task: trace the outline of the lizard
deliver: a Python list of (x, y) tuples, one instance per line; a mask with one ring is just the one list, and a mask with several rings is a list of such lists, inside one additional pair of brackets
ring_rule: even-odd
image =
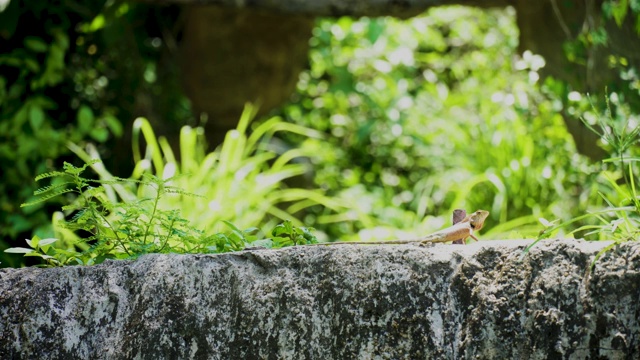
[[(467, 214), (466, 210), (462, 209), (456, 209), (453, 211), (452, 218), (452, 224), (454, 225), (465, 220), (467, 218)], [(463, 241), (466, 239), (460, 239), (452, 241), (452, 244), (462, 244), (466, 243)]]
[(453, 213), (454, 222), (460, 221), (447, 228), (418, 239), (382, 241), (348, 241), (323, 243), (304, 245), (305, 246), (322, 246), (352, 244), (361, 245), (372, 244), (376, 245), (381, 244), (397, 244), (420, 243), (420, 244), (449, 242), (450, 241), (463, 243), (466, 238), (470, 237), (477, 241), (477, 237), (474, 235), (474, 231), (478, 231), (484, 226), (484, 222), (490, 213), (485, 210), (478, 210), (460, 220), (461, 214), (463, 215), (467, 212), (458, 209)]

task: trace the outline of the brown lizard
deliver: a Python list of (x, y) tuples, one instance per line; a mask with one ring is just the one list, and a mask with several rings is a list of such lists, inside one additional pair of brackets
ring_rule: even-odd
[[(477, 241), (474, 232), (483, 228), (484, 223), (490, 212), (483, 210), (477, 210), (460, 221), (449, 227), (419, 239), (382, 241), (355, 241), (333, 242), (306, 245), (309, 246), (323, 246), (345, 244), (397, 244), (420, 243), (437, 243), (464, 240), (469, 237)], [(461, 213), (454, 213), (454, 222), (458, 219), (455, 217)]]
[[(467, 219), (467, 214), (466, 210), (462, 209), (456, 209), (453, 211), (452, 218), (452, 225), (454, 225)], [(452, 244), (465, 244), (464, 239), (460, 239), (452, 241)]]

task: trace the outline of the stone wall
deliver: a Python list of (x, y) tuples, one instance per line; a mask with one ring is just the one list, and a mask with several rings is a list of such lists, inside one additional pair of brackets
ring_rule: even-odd
[(47, 269), (0, 269), (0, 359), (42, 358), (51, 359), (399, 359), (517, 359), (587, 358), (628, 359), (640, 357), (640, 247), (636, 242), (620, 246), (600, 259), (591, 274), (586, 273), (593, 256), (607, 243), (590, 243), (574, 240), (552, 240), (540, 244), (521, 260), (520, 256), (527, 241), (488, 241), (465, 246), (445, 245), (422, 246), (406, 245), (307, 247), (242, 252), (217, 255), (149, 255), (132, 262), (112, 261), (97, 266)]

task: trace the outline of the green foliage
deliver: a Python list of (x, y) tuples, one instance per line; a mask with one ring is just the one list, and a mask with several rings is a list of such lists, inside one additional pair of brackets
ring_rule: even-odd
[(625, 20), (629, 14), (629, 10), (631, 10), (631, 14), (635, 15), (635, 19), (631, 19), (634, 23), (637, 34), (640, 35), (640, 1), (634, 0), (623, 0), (615, 1), (610, 0), (602, 2), (602, 7), (605, 18), (612, 19), (614, 20), (618, 27), (622, 27)]
[[(54, 254), (44, 252), (50, 265), (66, 265), (72, 261), (77, 264), (87, 265), (102, 261), (107, 258), (117, 259), (134, 257), (144, 253), (176, 251), (189, 252), (191, 243), (197, 243), (200, 234), (192, 228), (185, 226), (187, 220), (181, 219), (177, 211), (166, 211), (158, 209), (158, 202), (164, 195), (173, 193), (186, 194), (181, 190), (167, 184), (167, 182), (149, 175), (137, 183), (150, 187), (155, 191), (155, 196), (117, 204), (111, 203), (105, 195), (104, 184), (120, 184), (130, 181), (125, 179), (114, 179), (109, 181), (91, 180), (82, 176), (88, 165), (95, 165), (95, 160), (79, 168), (68, 163), (64, 163), (64, 172), (55, 171), (39, 175), (36, 180), (52, 178), (62, 179), (60, 183), (42, 188), (33, 193), (39, 198), (32, 202), (21, 206), (33, 206), (70, 192), (77, 195), (72, 203), (64, 206), (61, 210), (75, 214), (72, 219), (63, 225), (74, 233), (81, 232), (89, 234), (81, 240), (90, 245), (83, 253), (61, 253), (49, 248)], [(185, 248), (177, 249), (169, 244), (169, 240), (178, 237)], [(39, 250), (31, 239), (31, 246), (36, 254)], [(13, 247), (9, 252), (16, 252)]]
[[(560, 223), (578, 219), (580, 232), (592, 237), (606, 236), (587, 226), (600, 226), (589, 217), (580, 217), (588, 210), (595, 213), (607, 206), (624, 220), (635, 198), (634, 147), (616, 153), (615, 139), (603, 139), (603, 146), (614, 154), (601, 173), (577, 155), (559, 113), (582, 117), (593, 127), (598, 118), (567, 83), (537, 80), (545, 61), (529, 52), (517, 56), (518, 33), (513, 9), (487, 10), (445, 6), (405, 21), (383, 18), (319, 20), (311, 40), (310, 68), (300, 76), (298, 91), (277, 117), (250, 124), (250, 110), (222, 146), (209, 153), (201, 129), (193, 126), (181, 129), (179, 158), (143, 118), (134, 122), (134, 170), (130, 180), (115, 177), (100, 163), (91, 163), (101, 180), (79, 185), (95, 205), (95, 212), (67, 206), (68, 224), (55, 227), (57, 242), (30, 249), (35, 253), (51, 256), (52, 249), (70, 251), (60, 263), (86, 263), (110, 256), (117, 258), (150, 251), (236, 251), (254, 243), (274, 247), (314, 240), (305, 235), (304, 224), (313, 224), (321, 238), (393, 238), (424, 234), (448, 224), (452, 208), (487, 208), (492, 214), (485, 235), (492, 238), (530, 236), (537, 233), (536, 218), (558, 218)], [(28, 180), (66, 158), (68, 140), (78, 144), (69, 146), (88, 163), (97, 156), (111, 136), (123, 133), (119, 119), (132, 119), (135, 106), (154, 98), (157, 103), (142, 110), (145, 114), (163, 114), (160, 122), (185, 121), (197, 124), (189, 113), (189, 106), (175, 84), (162, 81), (172, 70), (160, 61), (165, 42), (172, 42), (172, 30), (161, 21), (174, 24), (175, 11), (122, 2), (67, 3), (57, 6), (38, 0), (22, 4), (13, 0), (0, 16), (0, 37), (10, 43), (0, 58), (0, 160), (4, 175), (0, 188), (0, 236), (5, 240), (33, 230), (41, 239), (51, 238), (49, 207), (81, 195), (67, 172), (51, 173), (49, 187), (34, 192)], [(638, 74), (626, 57), (611, 53), (609, 60), (625, 82), (610, 99), (618, 106), (611, 117), (623, 116), (622, 103), (637, 113)], [(578, 66), (587, 63), (590, 50), (605, 50), (611, 39), (598, 21), (585, 25), (583, 34), (565, 47), (567, 57)], [(604, 1), (604, 16), (619, 26), (638, 19), (637, 1)], [(113, 253), (107, 253), (90, 221), (98, 222), (100, 214), (119, 230), (111, 235), (134, 239), (122, 246), (112, 238)], [(605, 216), (602, 223), (621, 238), (634, 227)], [(290, 186), (311, 172), (320, 191)], [(291, 151), (277, 146), (277, 137), (288, 140)], [(87, 140), (98, 144), (85, 152), (82, 147)], [(51, 14), (60, 21), (40, 21)], [(35, 203), (31, 207), (17, 208), (21, 202)], [(54, 223), (61, 224), (60, 214), (54, 215)], [(184, 188), (184, 194), (165, 191)], [(214, 232), (205, 242), (201, 236)]]
[(75, 261), (78, 253), (61, 249), (57, 249), (51, 245), (59, 240), (55, 238), (40, 239), (37, 235), (31, 239), (26, 239), (29, 248), (19, 247), (10, 248), (5, 250), (5, 253), (22, 254), (27, 257), (37, 257), (42, 259), (46, 262), (41, 266), (59, 266), (68, 265)]
[[(608, 85), (611, 90), (615, 92), (636, 112), (640, 112), (640, 63), (634, 53), (639, 48), (635, 45), (640, 37), (640, 2), (636, 0), (606, 0), (601, 3), (601, 8), (587, 6), (585, 20), (574, 39), (567, 40), (564, 45), (564, 54), (569, 61), (575, 65), (575, 69), (578, 78), (586, 77), (583, 81), (583, 89), (593, 89), (592, 81), (596, 83), (602, 75), (595, 72), (605, 72), (611, 69), (618, 79), (611, 79)], [(561, 84), (568, 89), (564, 94), (560, 94), (564, 100), (569, 91), (575, 90), (575, 84)], [(606, 54), (603, 60), (606, 64), (596, 64), (602, 54)], [(598, 106), (605, 106), (604, 102), (600, 102), (601, 98), (597, 98)]]
[(634, 240), (640, 235), (640, 195), (637, 188), (639, 178), (638, 165), (640, 161), (638, 145), (640, 141), (640, 116), (629, 113), (629, 108), (624, 104), (617, 103), (617, 97), (613, 93), (617, 108), (611, 108), (611, 95), (605, 96), (607, 107), (603, 114), (592, 105), (592, 112), (587, 114), (591, 115), (595, 114), (595, 125), (585, 118), (582, 119), (586, 126), (600, 136), (603, 143), (611, 154), (610, 158), (603, 160), (601, 169), (598, 174), (600, 185), (598, 189), (600, 197), (604, 200), (604, 206), (593, 207), (592, 211), (563, 222), (540, 219), (545, 228), (539, 235), (534, 243), (525, 250), (527, 251), (539, 241), (556, 235), (561, 231), (580, 222), (591, 221), (585, 225), (580, 226), (568, 232), (568, 236), (581, 232), (587, 236), (591, 235), (603, 240), (613, 240), (612, 244), (601, 251), (594, 261), (605, 252), (622, 242)]
[(224, 220), (223, 223), (232, 230), (226, 234), (220, 233), (215, 235), (217, 242), (215, 248), (216, 252), (224, 252), (258, 247), (263, 248), (278, 248), (298, 245), (313, 244), (318, 242), (317, 237), (313, 234), (314, 228), (294, 226), (291, 220), (284, 220), (282, 223), (278, 224), (272, 229), (268, 238), (261, 239), (256, 236), (260, 231), (257, 227), (249, 228), (245, 230), (241, 230), (230, 222)]
[[(82, 142), (86, 140), (103, 143), (112, 135), (120, 136), (121, 126), (109, 108), (105, 107), (96, 110), (88, 100), (77, 96), (77, 91), (83, 92), (94, 84), (70, 84), (73, 77), (82, 74), (81, 70), (70, 66), (69, 62), (78, 49), (74, 29), (74, 22), (90, 15), (95, 9), (90, 6), (71, 9), (63, 5), (53, 6), (43, 0), (24, 3), (12, 0), (0, 15), (0, 35), (4, 50), (0, 55), (0, 140), (0, 163), (3, 173), (0, 189), (0, 248), (8, 246), (7, 241), (25, 233), (47, 233), (50, 228), (49, 209), (42, 203), (27, 209), (20, 209), (17, 205), (27, 200), (33, 191), (30, 180), (38, 173), (48, 170), (52, 160), (68, 156), (67, 141)], [(93, 6), (101, 6), (98, 1)], [(42, 18), (57, 20), (50, 21)]]
[[(256, 110), (249, 104), (236, 129), (229, 132), (224, 143), (212, 152), (207, 152), (202, 129), (183, 128), (180, 145), (181, 161), (177, 160), (166, 139), (156, 137), (148, 121), (140, 117), (134, 124), (135, 168), (130, 179), (113, 176), (98, 159), (96, 147), (88, 146), (86, 151), (72, 143), (67, 146), (87, 163), (80, 168), (65, 162), (64, 171), (46, 172), (36, 177), (37, 181), (52, 180), (52, 184), (34, 191), (35, 199), (23, 206), (36, 206), (65, 195), (72, 202), (61, 208), (70, 221), (55, 221), (56, 238), (60, 239), (58, 248), (47, 248), (44, 252), (34, 247), (29, 256), (42, 255), (48, 265), (93, 264), (109, 259), (130, 259), (146, 253), (201, 253), (235, 251), (257, 246), (271, 248), (318, 242), (312, 228), (305, 227), (293, 214), (320, 203), (329, 211), (345, 209), (341, 203), (326, 198), (320, 191), (287, 187), (283, 181), (306, 173), (306, 165), (294, 161), (306, 154), (294, 149), (278, 154), (270, 142), (274, 134), (282, 131), (307, 136), (320, 136), (316, 133), (298, 125), (286, 124), (276, 117), (255, 127), (250, 136), (246, 132)], [(89, 166), (99, 175), (98, 181), (88, 178), (82, 174)], [(228, 231), (213, 231), (216, 224), (224, 224)], [(141, 137), (147, 146), (140, 152)], [(259, 234), (268, 234), (267, 239)], [(8, 252), (23, 251), (14, 249)]]
[[(304, 137), (320, 137), (319, 133), (298, 125), (285, 123), (280, 118), (273, 118), (255, 127), (249, 136), (247, 130), (256, 110), (248, 104), (236, 129), (228, 132), (222, 145), (208, 153), (203, 129), (185, 126), (180, 133), (180, 159), (178, 160), (164, 137), (156, 137), (148, 121), (140, 117), (134, 124), (134, 158), (136, 166), (130, 179), (139, 180), (147, 173), (163, 179), (172, 179), (171, 184), (188, 192), (197, 193), (200, 197), (164, 197), (159, 203), (165, 208), (175, 208), (196, 227), (209, 231), (226, 221), (231, 222), (241, 228), (250, 228), (260, 224), (262, 231), (266, 233), (279, 222), (289, 219), (296, 227), (305, 226), (295, 215), (309, 207), (320, 204), (327, 215), (347, 209), (344, 203), (328, 198), (319, 190), (296, 188), (285, 185), (287, 181), (292, 181), (308, 171), (308, 165), (301, 161), (308, 152), (292, 149), (279, 153), (272, 140), (275, 133), (284, 132)], [(132, 199), (145, 196), (145, 188), (112, 187), (110, 201), (116, 201), (117, 196), (123, 199)], [(96, 150), (85, 151), (72, 145), (72, 150), (87, 162), (99, 156)], [(112, 174), (99, 164), (91, 166), (103, 181), (113, 179)], [(139, 150), (142, 139), (147, 144), (143, 152)]]
[(456, 208), (491, 210), (487, 237), (518, 237), (537, 234), (536, 218), (543, 216), (569, 218), (596, 198), (587, 185), (592, 181), (587, 161), (576, 155), (572, 140), (565, 128), (557, 99), (544, 95), (540, 89), (538, 72), (544, 65), (544, 59), (529, 52), (517, 56), (517, 30), (512, 9), (490, 11), (459, 7), (442, 7), (405, 21), (388, 18), (321, 20), (313, 33), (310, 69), (301, 75), (294, 101), (282, 110), (287, 120), (330, 134), (326, 141), (289, 139), (294, 144), (312, 152), (316, 184), (330, 195), (356, 206), (355, 210), (330, 219), (338, 222), (351, 219), (356, 222), (315, 226), (336, 238), (395, 238), (427, 233), (448, 224), (451, 211)]
[(274, 237), (274, 241), (280, 246), (318, 243), (318, 240), (312, 232), (315, 229), (304, 227), (295, 227), (290, 220), (285, 220), (283, 223), (279, 224), (273, 229), (272, 233)]
[[(160, 200), (171, 194), (183, 197), (199, 197), (172, 185), (175, 178), (162, 179), (150, 174), (143, 174), (141, 180), (114, 178), (107, 180), (92, 180), (81, 176), (87, 167), (98, 165), (98, 160), (93, 160), (79, 168), (68, 163), (64, 163), (64, 171), (54, 171), (39, 175), (36, 180), (55, 178), (62, 180), (58, 184), (41, 188), (33, 193), (39, 198), (21, 206), (33, 206), (66, 194), (77, 195), (70, 204), (63, 206), (62, 210), (73, 215), (71, 219), (60, 226), (61, 247), (55, 248), (52, 243), (59, 242), (59, 238), (40, 239), (37, 235), (26, 241), (30, 248), (16, 247), (6, 249), (4, 253), (16, 253), (44, 259), (44, 266), (85, 265), (97, 264), (107, 259), (131, 259), (147, 253), (206, 253), (244, 250), (247, 246), (258, 246), (272, 248), (317, 242), (310, 228), (293, 226), (291, 221), (287, 220), (274, 228), (271, 238), (264, 239), (257, 236), (260, 231), (256, 228), (241, 230), (230, 222), (222, 221), (232, 230), (208, 235), (192, 226), (188, 220), (182, 218), (179, 210), (164, 210), (160, 205)], [(151, 196), (134, 198), (130, 201), (112, 202), (107, 195), (106, 187), (114, 186), (123, 189), (131, 185), (136, 186), (139, 190), (151, 189)]]

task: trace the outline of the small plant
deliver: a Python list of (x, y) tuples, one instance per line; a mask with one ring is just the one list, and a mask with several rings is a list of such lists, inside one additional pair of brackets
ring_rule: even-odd
[(611, 107), (610, 97), (606, 96), (607, 111), (601, 116), (591, 102), (591, 106), (594, 111), (598, 129), (582, 117), (581, 121), (592, 131), (599, 135), (604, 145), (609, 148), (612, 154), (610, 158), (603, 160), (603, 168), (599, 175), (602, 182), (598, 193), (603, 200), (606, 206), (561, 223), (540, 219), (544, 227), (535, 241), (524, 250), (526, 254), (538, 241), (553, 236), (570, 225), (590, 219), (596, 219), (595, 223), (581, 226), (569, 232), (569, 236), (581, 231), (586, 236), (596, 236), (600, 239), (613, 240), (613, 243), (599, 252), (594, 259), (592, 265), (600, 256), (620, 243), (636, 239), (640, 233), (640, 197), (637, 190), (637, 174), (634, 170), (634, 164), (640, 162), (640, 158), (635, 155), (633, 145), (640, 143), (640, 126), (638, 117), (627, 113), (623, 115), (624, 109), (620, 104), (618, 108), (618, 113), (627, 119), (615, 119)]
[(31, 239), (26, 239), (29, 248), (18, 247), (10, 248), (5, 250), (6, 253), (21, 253), (28, 257), (30, 256), (42, 258), (45, 262), (45, 266), (59, 266), (76, 264), (82, 261), (78, 258), (81, 254), (77, 252), (61, 249), (57, 249), (51, 245), (60, 239), (53, 238), (41, 239), (37, 236), (35, 236)]
[(276, 226), (272, 231), (273, 239), (277, 246), (284, 246), (306, 244), (313, 244), (318, 243), (318, 239), (312, 234), (313, 228), (299, 227), (293, 226), (292, 222), (286, 219), (284, 222)]
[[(161, 198), (167, 194), (176, 194), (194, 196), (168, 184), (174, 179), (163, 180), (148, 174), (141, 180), (115, 178), (111, 180), (92, 180), (81, 176), (88, 166), (96, 164), (99, 160), (93, 160), (80, 167), (64, 162), (64, 171), (55, 171), (42, 174), (36, 177), (36, 181), (50, 178), (55, 180), (53, 185), (44, 187), (33, 192), (37, 199), (21, 206), (32, 206), (71, 192), (77, 196), (71, 203), (62, 207), (63, 211), (72, 215), (71, 221), (64, 222), (63, 227), (76, 234), (80, 233), (84, 235), (75, 239), (87, 245), (83, 252), (55, 249), (51, 246), (57, 239), (40, 240), (36, 237), (26, 241), (32, 249), (28, 253), (25, 248), (10, 248), (6, 252), (21, 252), (28, 256), (39, 256), (46, 260), (49, 265), (60, 265), (77, 264), (88, 265), (101, 262), (108, 258), (116, 259), (133, 258), (145, 253), (178, 251), (185, 252), (191, 250), (190, 245), (202, 237), (202, 233), (188, 226), (188, 222), (180, 217), (178, 212), (174, 210), (168, 211), (159, 209), (158, 204)], [(125, 185), (132, 182), (155, 189), (152, 196), (140, 198), (128, 202), (114, 203), (107, 198), (104, 185), (109, 184)], [(180, 238), (179, 242), (174, 241), (176, 237)]]
[[(53, 185), (44, 187), (34, 192), (37, 199), (21, 206), (32, 206), (66, 194), (75, 194), (76, 198), (68, 205), (63, 206), (62, 210), (71, 216), (71, 220), (62, 223), (66, 236), (72, 235), (73, 239), (48, 238), (43, 240), (36, 236), (26, 240), (28, 247), (15, 247), (5, 250), (6, 253), (20, 253), (28, 257), (38, 257), (44, 260), (43, 266), (88, 265), (96, 264), (108, 259), (132, 259), (147, 253), (209, 253), (237, 251), (256, 246), (274, 248), (318, 241), (309, 228), (293, 226), (289, 220), (275, 227), (272, 238), (259, 238), (259, 229), (254, 227), (242, 231), (229, 221), (223, 221), (231, 231), (209, 235), (191, 226), (189, 221), (181, 217), (179, 210), (164, 210), (159, 205), (162, 198), (169, 194), (181, 196), (199, 197), (172, 185), (175, 177), (164, 179), (144, 173), (141, 180), (117, 178), (97, 180), (87, 179), (82, 175), (88, 166), (96, 166), (99, 161), (93, 160), (80, 167), (64, 162), (64, 171), (54, 171), (37, 176), (35, 180), (54, 179)], [(151, 196), (133, 197), (127, 201), (115, 202), (109, 199), (106, 193), (110, 186), (126, 187), (137, 184), (138, 188), (150, 188), (139, 193)], [(69, 240), (73, 240), (71, 246), (64, 246)], [(55, 247), (54, 242), (61, 246)]]
[(296, 226), (290, 220), (286, 220), (275, 226), (271, 232), (271, 237), (265, 238), (260, 238), (256, 235), (260, 233), (259, 229), (254, 227), (243, 230), (241, 230), (231, 223), (227, 221), (222, 222), (232, 230), (226, 233), (221, 233), (214, 235), (216, 243), (215, 247), (210, 247), (210, 250), (215, 250), (215, 252), (222, 252), (243, 250), (249, 247), (278, 248), (289, 246), (312, 244), (318, 243), (318, 238), (312, 233), (315, 229), (306, 227)]
[(230, 222), (223, 220), (223, 223), (230, 228), (230, 231), (223, 233), (218, 233), (212, 237), (215, 241), (215, 246), (210, 246), (207, 248), (213, 252), (223, 253), (221, 252), (238, 251), (243, 250), (249, 247), (259, 245), (257, 246), (267, 247), (263, 245), (265, 239), (259, 239), (257, 235), (259, 233), (259, 229), (255, 227), (247, 228), (249, 229), (242, 230)]

